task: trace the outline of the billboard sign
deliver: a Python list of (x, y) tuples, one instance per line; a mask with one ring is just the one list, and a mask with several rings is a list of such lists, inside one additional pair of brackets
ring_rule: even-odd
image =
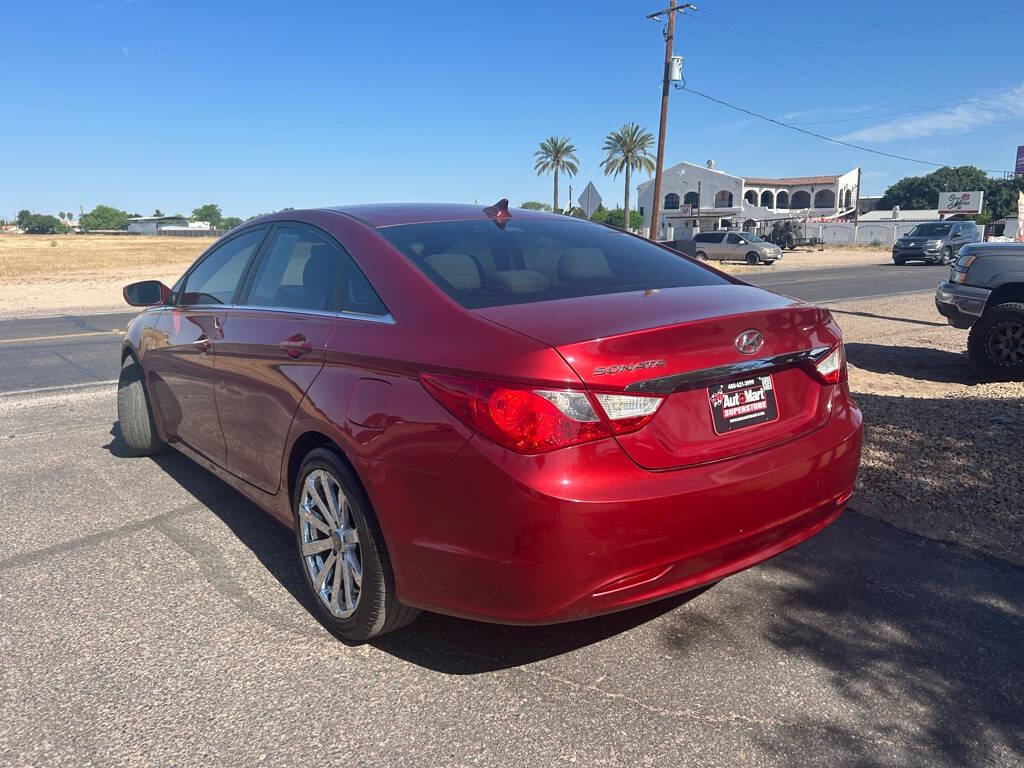
[(969, 192), (940, 192), (938, 203), (938, 214), (976, 214), (982, 211), (983, 191), (973, 191)]
[(1020, 175), (1024, 175), (1024, 145), (1019, 145), (1017, 149), (1015, 169), (1015, 174)]

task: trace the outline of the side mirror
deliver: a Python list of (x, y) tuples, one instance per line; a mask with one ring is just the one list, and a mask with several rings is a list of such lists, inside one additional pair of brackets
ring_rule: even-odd
[(129, 284), (123, 288), (123, 295), (125, 300), (129, 305), (142, 307), (157, 306), (164, 304), (171, 297), (171, 290), (161, 282), (157, 280), (147, 280)]

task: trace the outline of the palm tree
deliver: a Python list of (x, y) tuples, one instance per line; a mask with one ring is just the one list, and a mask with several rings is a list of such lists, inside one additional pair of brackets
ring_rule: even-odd
[(628, 232), (630, 213), (630, 183), (632, 170), (654, 171), (654, 158), (648, 151), (654, 142), (654, 136), (634, 123), (626, 123), (618, 130), (609, 134), (603, 146), (606, 156), (601, 165), (606, 175), (617, 176), (620, 172), (625, 171), (624, 218), (624, 227)]
[(578, 172), (578, 160), (575, 154), (576, 149), (569, 139), (552, 136), (540, 144), (539, 150), (534, 153), (535, 161), (535, 169), (538, 176), (554, 172), (553, 210), (559, 212), (559, 193), (558, 180), (560, 171), (571, 177)]

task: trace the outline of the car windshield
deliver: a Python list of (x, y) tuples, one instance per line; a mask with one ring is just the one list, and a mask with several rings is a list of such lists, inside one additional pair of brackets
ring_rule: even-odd
[(946, 223), (927, 223), (917, 225), (909, 232), (909, 236), (939, 236), (948, 234), (952, 224)]
[(746, 233), (742, 236), (749, 242), (754, 243), (763, 243), (766, 242), (756, 235), (752, 233)]
[(508, 221), (503, 228), (489, 220), (451, 221), (382, 227), (378, 231), (445, 293), (467, 309), (643, 290), (729, 284), (729, 280), (666, 249), (613, 228), (568, 218), (561, 220)]

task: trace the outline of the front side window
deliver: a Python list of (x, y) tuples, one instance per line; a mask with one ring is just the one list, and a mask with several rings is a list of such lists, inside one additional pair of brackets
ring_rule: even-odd
[(258, 228), (244, 233), (219, 246), (202, 260), (189, 274), (177, 304), (184, 306), (230, 304), (249, 262), (264, 236), (266, 228)]
[(729, 284), (726, 279), (647, 241), (601, 225), (567, 218), (563, 220), (542, 220), (510, 221), (501, 229), (491, 220), (450, 221), (382, 227), (377, 231), (403, 254), (438, 287), (463, 306), (471, 309), (585, 296), (665, 288)]
[(743, 243), (743, 239), (739, 235), (735, 234), (729, 234), (727, 237), (727, 243), (731, 245), (738, 245)]

